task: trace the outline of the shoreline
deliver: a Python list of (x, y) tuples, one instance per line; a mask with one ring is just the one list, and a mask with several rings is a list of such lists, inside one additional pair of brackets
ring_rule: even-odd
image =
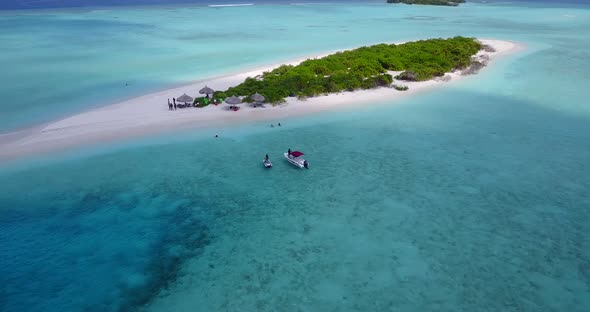
[[(187, 108), (169, 111), (166, 103), (168, 98), (172, 99), (186, 93), (194, 97), (205, 84), (216, 90), (223, 90), (243, 82), (246, 78), (255, 76), (284, 64), (296, 65), (310, 58), (319, 58), (343, 50), (336, 50), (331, 52), (296, 59), (250, 70), (215, 77), (121, 101), (40, 125), (16, 131), (0, 134), (0, 161), (6, 161), (100, 143), (105, 143), (157, 134), (180, 129), (192, 129), (215, 128), (267, 120), (278, 120), (364, 104), (372, 102), (395, 101), (468, 77), (458, 72), (448, 73), (444, 76), (450, 77), (450, 82), (439, 79), (417, 82), (410, 82), (394, 80), (394, 84), (403, 84), (409, 87), (409, 91), (397, 91), (392, 88), (383, 87), (375, 89), (339, 93), (299, 100), (295, 98), (288, 98), (285, 104), (274, 106), (266, 104), (264, 108), (253, 108), (246, 104), (241, 104), (238, 112), (228, 111), (225, 103), (218, 106), (210, 105), (204, 108)], [(524, 46), (516, 42), (488, 39), (478, 39), (483, 43), (493, 47), (495, 52), (480, 51), (477, 55), (488, 55), (490, 65), (499, 57), (523, 50)]]

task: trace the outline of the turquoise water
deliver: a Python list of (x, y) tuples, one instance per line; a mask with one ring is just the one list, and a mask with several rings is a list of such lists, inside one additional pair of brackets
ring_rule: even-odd
[[(195, 137), (171, 141), (164, 137), (149, 138), (127, 146), (102, 147), (22, 164), (3, 165), (0, 176), (0, 311), (547, 311), (588, 311), (590, 307), (590, 195), (590, 108), (587, 103), (590, 39), (583, 30), (590, 29), (590, 10), (579, 7), (541, 7), (477, 5), (449, 8), (347, 4), (306, 6), (262, 6), (214, 11), (224, 17), (223, 28), (196, 20), (168, 21), (170, 15), (207, 9), (174, 7), (176, 14), (154, 8), (112, 10), (108, 12), (38, 12), (1, 18), (13, 20), (11, 36), (30, 42), (45, 42), (45, 49), (25, 49), (21, 55), (6, 48), (1, 53), (12, 53), (13, 75), (28, 77), (23, 84), (44, 86), (35, 95), (68, 98), (87, 89), (100, 98), (114, 98), (191, 79), (323, 51), (377, 42), (457, 35), (469, 35), (526, 42), (528, 51), (502, 59), (475, 78), (392, 105), (372, 105), (354, 110), (281, 121), (284, 127), (272, 129), (262, 124), (212, 130)], [(2, 109), (2, 123), (8, 129), (44, 119), (47, 113), (63, 114), (98, 104), (86, 100), (59, 103), (46, 100), (25, 110)], [(306, 152), (312, 169), (296, 170), (279, 159), (288, 147)], [(109, 64), (121, 64), (115, 70), (142, 77), (131, 91), (107, 86), (118, 77)], [(28, 71), (48, 72), (71, 74), (69, 88), (44, 75), (27, 76)], [(78, 41), (88, 27), (102, 31), (103, 44), (87, 37), (88, 53)], [(115, 15), (129, 24), (154, 25), (148, 34), (110, 21)], [(174, 34), (195, 34), (184, 49), (167, 48), (179, 40)], [(275, 164), (272, 170), (263, 170), (259, 160), (267, 152)], [(49, 60), (38, 67), (18, 67), (23, 60)], [(43, 31), (42, 23), (55, 26), (49, 38)], [(4, 85), (18, 83), (2, 75)], [(3, 99), (13, 92), (3, 87)], [(53, 43), (62, 42), (61, 55)], [(196, 68), (194, 72), (180, 70), (185, 66)], [(27, 27), (38, 27), (34, 34)]]
[[(214, 8), (199, 6), (185, 7), (177, 6), (138, 8), (7, 11), (0, 13), (0, 41), (8, 43), (0, 51), (0, 86), (0, 99), (0, 131), (4, 132), (61, 117), (99, 105), (143, 94), (149, 90), (165, 88), (216, 75), (231, 73), (253, 67), (333, 50), (383, 42), (461, 35), (500, 37), (529, 42), (545, 43), (541, 38), (551, 37), (560, 46), (578, 44), (581, 29), (588, 29), (588, 9), (536, 9), (501, 6), (468, 5), (456, 8), (340, 4), (299, 6), (265, 5), (250, 7)], [(571, 51), (574, 57), (583, 59), (585, 51)]]

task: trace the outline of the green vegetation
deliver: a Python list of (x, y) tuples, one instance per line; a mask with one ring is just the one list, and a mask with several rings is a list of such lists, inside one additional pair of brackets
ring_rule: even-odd
[(222, 103), (223, 102), (225, 98), (219, 97), (214, 97), (209, 99), (205, 97), (199, 97), (194, 99), (193, 105), (200, 108), (205, 107), (211, 104), (220, 103)]
[(208, 102), (200, 101), (196, 103), (195, 102), (195, 106), (199, 108), (202, 108), (207, 106), (211, 103)]
[(269, 72), (265, 72), (260, 76), (253, 78), (249, 77), (241, 84), (222, 92), (215, 92), (214, 98), (225, 98), (229, 96), (247, 96), (243, 101), (248, 102), (249, 96), (257, 92), (266, 97), (267, 102), (274, 103), (283, 102), (286, 97), (306, 98), (325, 94), (362, 89), (370, 89), (382, 86), (390, 86), (394, 79), (387, 71), (403, 71), (398, 79), (422, 81), (441, 76), (455, 69), (461, 69), (470, 65), (472, 56), (480, 50), (481, 46), (475, 39), (462, 37), (455, 37), (448, 39), (431, 39), (396, 45), (381, 44), (337, 53), (318, 59), (309, 59), (296, 66), (283, 65)]
[(193, 104), (197, 107), (201, 107), (200, 108), (208, 106), (210, 103), (210, 102), (207, 98), (203, 97), (198, 97), (197, 99), (196, 97)]
[(393, 87), (395, 90), (402, 91), (406, 91), (410, 88), (408, 86), (398, 85), (393, 85)]
[(456, 6), (460, 4), (461, 3), (465, 3), (465, 0), (387, 0), (387, 3), (403, 3), (408, 4), (429, 5), (433, 5), (452, 6)]

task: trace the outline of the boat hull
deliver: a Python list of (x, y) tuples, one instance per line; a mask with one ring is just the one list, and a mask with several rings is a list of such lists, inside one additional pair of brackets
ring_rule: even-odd
[(288, 162), (295, 166), (300, 168), (304, 168), (305, 166), (305, 159), (298, 157), (289, 157), (289, 155), (288, 153), (284, 153), (284, 157), (286, 158)]

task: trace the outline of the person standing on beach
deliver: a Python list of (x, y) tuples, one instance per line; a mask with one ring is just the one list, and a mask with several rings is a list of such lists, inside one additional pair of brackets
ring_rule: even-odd
[(172, 110), (172, 104), (169, 99), (168, 97), (168, 104), (169, 110)]
[(173, 105), (175, 111), (177, 108), (176, 100), (177, 99), (173, 98)]

